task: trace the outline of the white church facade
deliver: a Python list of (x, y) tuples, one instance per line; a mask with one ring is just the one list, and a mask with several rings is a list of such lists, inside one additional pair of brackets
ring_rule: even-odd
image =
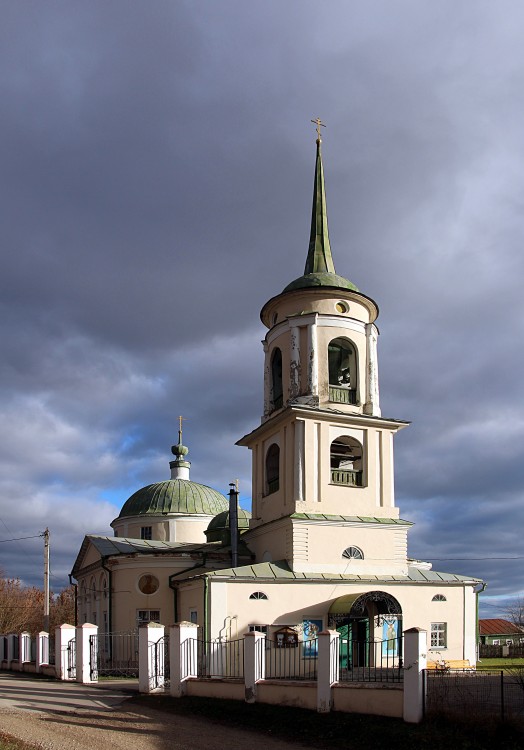
[(377, 348), (377, 305), (351, 282), (335, 273), (328, 231), (321, 144), (318, 137), (310, 241), (304, 273), (264, 305), (260, 316), (267, 330), (264, 342), (264, 411), (260, 425), (237, 442), (252, 453), (252, 514), (238, 508), (234, 490), (229, 499), (211, 488), (192, 482), (181, 430), (171, 466), (171, 478), (138, 490), (124, 505), (113, 525), (114, 536), (86, 536), (71, 574), (78, 582), (78, 623), (93, 622), (104, 632), (128, 632), (141, 623), (154, 620), (169, 625), (180, 620), (198, 623), (203, 639), (236, 638), (251, 630), (263, 630), (269, 639), (288, 637), (302, 639), (322, 629), (338, 629), (354, 659), (365, 658), (364, 643), (391, 638), (414, 626), (428, 630), (428, 658), (476, 661), (477, 595), (482, 582), (475, 578), (433, 571), (430, 564), (408, 558), (407, 537), (411, 523), (400, 518), (394, 495), (394, 435), (408, 423), (384, 417), (380, 411)]

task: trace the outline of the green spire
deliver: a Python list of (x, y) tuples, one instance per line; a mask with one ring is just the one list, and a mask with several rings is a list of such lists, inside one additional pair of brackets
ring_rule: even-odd
[(321, 149), (320, 127), (324, 125), (319, 118), (311, 121), (317, 125), (317, 147), (314, 186), (310, 240), (304, 275), (293, 281), (284, 288), (283, 293), (300, 289), (320, 287), (326, 287), (358, 291), (357, 287), (349, 280), (336, 274), (331, 251), (328, 228), (325, 189)]
[(321, 139), (319, 135), (316, 142), (317, 147), (314, 185), (310, 240), (304, 274), (319, 273), (336, 273), (332, 257), (329, 238), (324, 178), (321, 149)]

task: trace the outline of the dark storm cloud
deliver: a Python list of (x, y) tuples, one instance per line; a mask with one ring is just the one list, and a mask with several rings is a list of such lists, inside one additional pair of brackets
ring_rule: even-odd
[[(257, 319), (260, 306), (302, 272), (307, 247), (313, 164), (312, 117), (321, 116), (328, 124), (323, 145), (332, 244), (337, 268), (379, 303), (382, 414), (414, 421), (396, 440), (397, 497), (403, 517), (416, 521), (409, 540), (412, 556), (442, 558), (433, 567), (487, 578), (493, 598), (522, 591), (521, 563), (491, 560), (454, 561), (452, 557), (485, 558), (524, 554), (518, 529), (522, 527), (523, 368), (521, 290), (523, 274), (524, 50), (524, 10), (518, 2), (332, 2), (321, 10), (316, 2), (42, 2), (20, 2), (4, 5), (0, 32), (2, 271), (0, 276), (2, 343), (0, 412), (5, 435), (0, 460), (0, 512), (6, 539), (51, 526), (56, 580), (64, 581), (84, 533), (105, 532), (126, 496), (142, 484), (166, 478), (178, 413), (188, 417), (183, 437), (191, 449), (192, 478), (222, 489), (239, 476), (243, 499), (249, 500), (250, 456), (233, 442), (257, 425), (262, 409), (262, 327)], [(0, 567), (31, 582), (39, 579), (41, 563), (39, 540), (0, 546)]]

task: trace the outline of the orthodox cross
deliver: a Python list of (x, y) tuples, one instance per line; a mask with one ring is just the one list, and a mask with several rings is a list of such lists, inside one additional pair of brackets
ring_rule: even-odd
[(187, 418), (182, 417), (184, 416), (180, 416), (178, 417), (179, 423), (179, 444), (183, 443), (182, 442), (182, 423), (183, 421), (187, 421)]
[(322, 139), (321, 138), (321, 133), (320, 128), (322, 127), (326, 127), (326, 125), (322, 122), (320, 118), (317, 117), (316, 119), (312, 119), (311, 122), (316, 125), (317, 135), (317, 143), (320, 143)]

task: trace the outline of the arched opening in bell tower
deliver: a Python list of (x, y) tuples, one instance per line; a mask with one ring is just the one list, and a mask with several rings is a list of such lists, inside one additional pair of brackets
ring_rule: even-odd
[(329, 392), (329, 400), (338, 403), (357, 404), (357, 359), (356, 350), (353, 344), (347, 339), (340, 337), (331, 341), (328, 346)]
[(266, 455), (266, 490), (265, 494), (268, 495), (278, 491), (279, 487), (280, 463), (280, 447), (274, 442), (269, 448)]
[(340, 436), (331, 443), (330, 450), (331, 483), (341, 485), (353, 487), (360, 487), (364, 486), (363, 477), (363, 448), (359, 441), (350, 436)]
[(274, 350), (271, 356), (271, 404), (272, 410), (280, 409), (283, 405), (283, 394), (282, 371), (282, 355), (281, 351), (277, 346)]

